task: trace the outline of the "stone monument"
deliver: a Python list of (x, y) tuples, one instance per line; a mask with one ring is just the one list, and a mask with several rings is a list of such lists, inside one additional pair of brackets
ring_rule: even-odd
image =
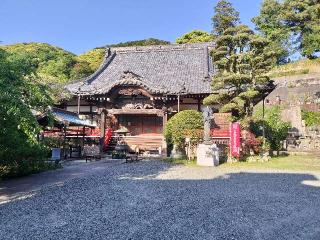
[(207, 106), (203, 111), (204, 123), (204, 136), (203, 143), (198, 145), (197, 154), (197, 165), (204, 166), (218, 166), (219, 164), (219, 150), (216, 145), (212, 143), (210, 132), (211, 127), (212, 115), (212, 110), (211, 108)]

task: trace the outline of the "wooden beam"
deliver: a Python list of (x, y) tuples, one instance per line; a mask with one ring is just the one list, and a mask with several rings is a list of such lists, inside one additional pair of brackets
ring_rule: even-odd
[(101, 116), (100, 131), (100, 150), (101, 154), (103, 152), (103, 148), (105, 136), (105, 131), (106, 115), (106, 110), (102, 110), (101, 112)]
[(129, 114), (137, 115), (135, 114), (142, 115), (152, 115), (163, 116), (163, 111), (159, 109), (108, 109), (108, 113), (115, 115), (119, 115), (126, 114), (131, 115)]

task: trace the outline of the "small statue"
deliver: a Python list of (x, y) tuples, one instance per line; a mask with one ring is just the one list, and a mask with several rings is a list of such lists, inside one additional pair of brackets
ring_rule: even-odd
[(203, 110), (204, 126), (204, 144), (212, 144), (210, 131), (211, 127), (212, 115), (212, 109), (208, 106)]

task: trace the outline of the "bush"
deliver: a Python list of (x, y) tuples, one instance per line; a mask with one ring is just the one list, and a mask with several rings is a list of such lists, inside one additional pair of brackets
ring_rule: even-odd
[(21, 152), (14, 157), (8, 157), (0, 159), (0, 179), (5, 179), (18, 177), (25, 176), (36, 173), (48, 170), (56, 169), (58, 167), (54, 163), (46, 162), (45, 159), (47, 159), (48, 150), (44, 147), (40, 145), (36, 145), (29, 148), (23, 148)]
[(187, 111), (182, 111), (173, 116), (168, 122), (165, 129), (165, 135), (167, 143), (176, 145), (178, 148), (182, 149), (186, 138), (190, 138), (191, 142), (197, 142), (202, 139), (204, 123), (203, 121), (203, 117), (201, 113), (194, 110), (185, 110)]
[(0, 180), (2, 179), (6, 179), (19, 177), (26, 176), (28, 175), (37, 173), (48, 170), (52, 170), (56, 169), (61, 166), (56, 164), (52, 162), (47, 162), (42, 159), (29, 159), (27, 160), (23, 160), (15, 162), (10, 163), (10, 165), (0, 165)]
[(279, 106), (276, 106), (265, 109), (265, 115), (264, 120), (262, 114), (262, 108), (258, 109), (254, 114), (254, 119), (251, 123), (250, 127), (252, 132), (257, 136), (262, 137), (263, 135), (263, 130), (262, 126), (264, 125), (266, 141), (267, 144), (270, 145), (270, 150), (277, 151), (281, 150), (282, 146), (282, 141), (285, 140), (288, 135), (288, 132), (291, 126), (289, 122), (284, 122), (281, 118), (281, 110)]
[(316, 112), (302, 111), (302, 119), (304, 120), (307, 127), (320, 126), (320, 112)]

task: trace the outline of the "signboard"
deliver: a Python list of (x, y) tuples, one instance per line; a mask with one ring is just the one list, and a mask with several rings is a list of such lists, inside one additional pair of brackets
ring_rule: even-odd
[(241, 133), (240, 128), (240, 123), (236, 122), (237, 123), (232, 123), (230, 126), (230, 148), (231, 156), (239, 158), (240, 156), (240, 149), (241, 145), (240, 136)]

